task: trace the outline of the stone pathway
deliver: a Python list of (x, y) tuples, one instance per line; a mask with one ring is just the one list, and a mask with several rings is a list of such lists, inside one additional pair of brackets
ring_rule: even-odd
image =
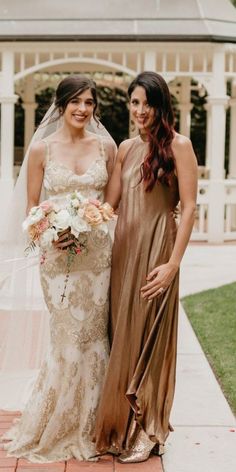
[[(161, 460), (158, 456), (153, 456), (146, 462), (138, 464), (132, 464), (126, 465), (120, 464), (110, 455), (106, 455), (96, 463), (88, 462), (79, 462), (73, 459), (65, 462), (59, 462), (47, 464), (32, 464), (26, 460), (7, 457), (6, 451), (0, 446), (0, 472), (123, 472), (163, 472)], [(18, 412), (8, 412), (0, 410), (0, 436), (12, 425), (13, 419), (20, 415)]]

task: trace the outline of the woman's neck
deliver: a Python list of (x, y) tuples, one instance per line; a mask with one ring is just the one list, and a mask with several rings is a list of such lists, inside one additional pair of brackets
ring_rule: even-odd
[(79, 129), (72, 127), (70, 127), (64, 124), (61, 129), (61, 132), (64, 139), (74, 142), (82, 139), (86, 137), (87, 133), (86, 129), (84, 128), (79, 128)]
[(148, 142), (149, 140), (148, 135), (146, 131), (139, 131), (139, 135), (142, 141), (144, 142)]

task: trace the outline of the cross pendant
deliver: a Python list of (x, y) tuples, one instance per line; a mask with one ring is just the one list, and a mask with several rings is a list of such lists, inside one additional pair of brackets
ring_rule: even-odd
[(64, 299), (65, 297), (66, 299), (66, 296), (64, 292), (61, 296), (61, 303), (63, 303)]

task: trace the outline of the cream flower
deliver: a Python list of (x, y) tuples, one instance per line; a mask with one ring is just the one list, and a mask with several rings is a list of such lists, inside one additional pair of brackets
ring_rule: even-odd
[(100, 206), (100, 211), (102, 215), (104, 221), (108, 221), (112, 219), (114, 216), (114, 211), (111, 205), (107, 202), (106, 202)]
[(88, 223), (92, 226), (96, 226), (101, 224), (103, 221), (101, 214), (98, 208), (92, 204), (88, 204), (85, 206), (84, 213), (84, 217)]

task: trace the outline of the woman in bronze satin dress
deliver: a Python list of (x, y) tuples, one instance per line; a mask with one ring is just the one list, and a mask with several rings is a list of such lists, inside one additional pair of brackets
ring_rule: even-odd
[[(169, 418), (174, 394), (176, 362), (178, 306), (179, 265), (189, 240), (194, 220), (197, 184), (197, 164), (190, 140), (174, 131), (174, 119), (169, 90), (163, 78), (154, 72), (142, 72), (131, 84), (128, 91), (132, 118), (139, 130), (139, 136), (121, 143), (106, 199), (114, 208), (120, 204), (113, 251), (111, 285), (111, 326), (112, 348), (104, 389), (99, 408), (96, 426), (96, 448), (98, 452), (117, 451), (121, 463), (146, 461), (154, 447), (160, 454), (170, 429)], [(178, 229), (175, 220), (175, 212), (179, 199), (181, 204), (181, 215)]]

